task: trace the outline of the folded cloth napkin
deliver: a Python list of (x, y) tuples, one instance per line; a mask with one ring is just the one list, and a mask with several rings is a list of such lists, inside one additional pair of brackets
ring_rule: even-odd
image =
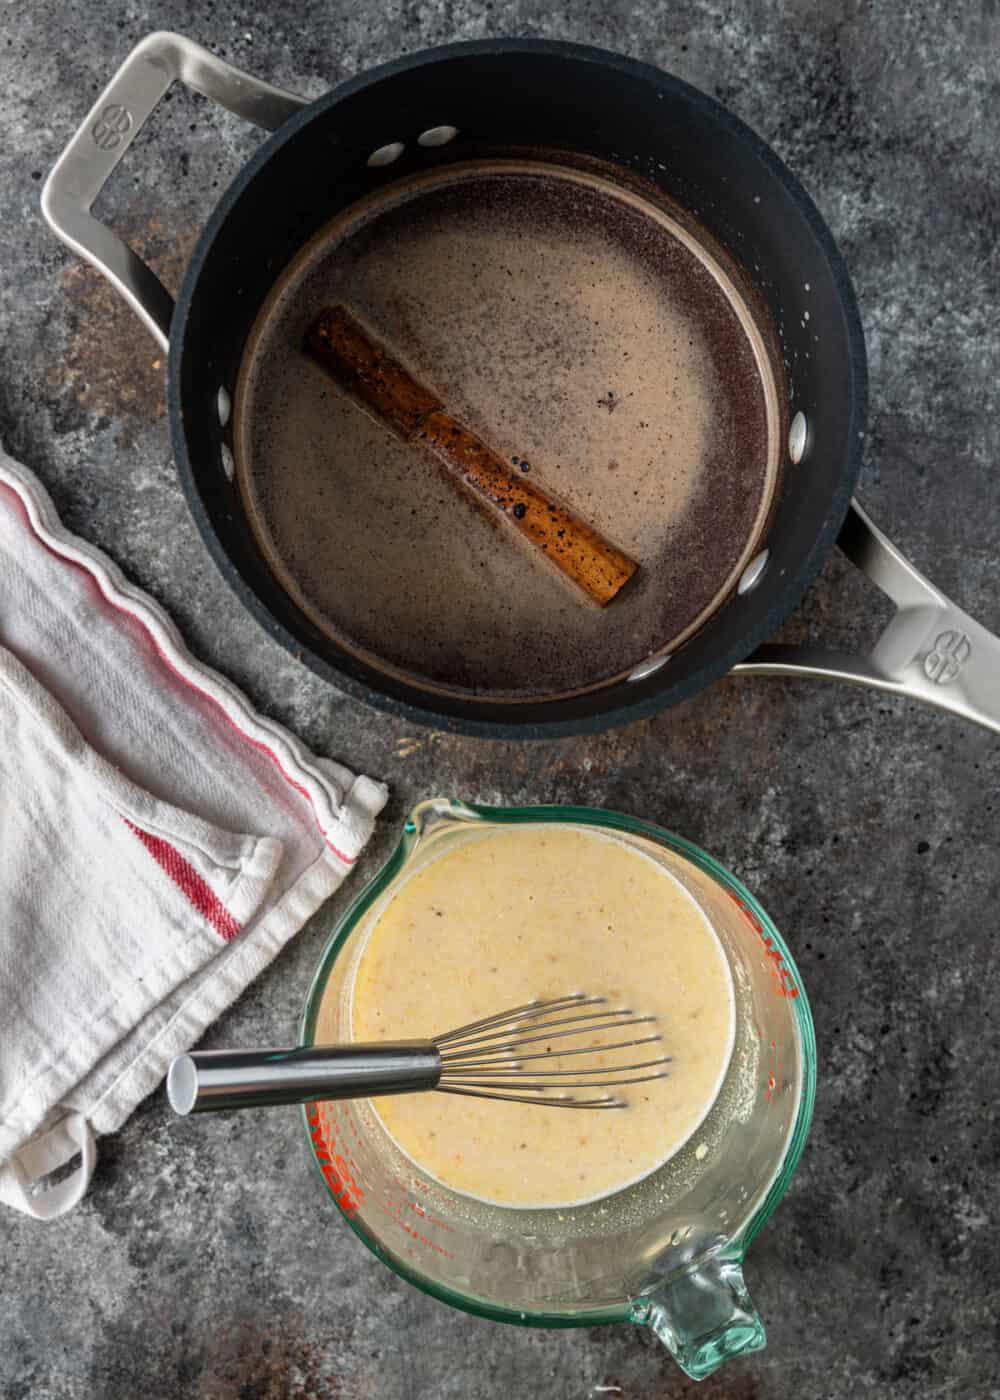
[[(310, 753), (285, 728), (259, 715), (235, 686), (193, 659), (163, 609), (128, 582), (106, 556), (63, 529), (41, 483), (0, 451), (0, 1200), (43, 1220), (62, 1214), (82, 1198), (95, 1166), (94, 1136), (114, 1131), (160, 1082), (172, 1057), (188, 1048), (340, 884), (363, 847), (386, 795), (382, 785)], [(47, 1180), (79, 1153), (79, 1166)]]

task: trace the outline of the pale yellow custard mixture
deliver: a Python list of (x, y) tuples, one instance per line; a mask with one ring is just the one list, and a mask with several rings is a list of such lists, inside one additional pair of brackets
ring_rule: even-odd
[[(360, 956), (352, 993), (351, 1024), (355, 1041), (428, 1037), (530, 1001), (584, 991), (659, 1017), (664, 1044), (615, 1052), (614, 1061), (671, 1055), (668, 1078), (622, 1089), (630, 1104), (623, 1110), (585, 1111), (460, 1097), (436, 1092), (379, 1098), (372, 1104), (395, 1141), (420, 1168), (455, 1190), (504, 1206), (533, 1207), (572, 1205), (606, 1195), (650, 1173), (678, 1150), (698, 1127), (715, 1099), (730, 1059), (734, 1035), (734, 997), (728, 964), (708, 920), (681, 884), (655, 861), (621, 841), (583, 828), (537, 825), (483, 833), (433, 859), (404, 884), (379, 917)], [(573, 1061), (553, 1059), (546, 1067), (572, 1067)]]

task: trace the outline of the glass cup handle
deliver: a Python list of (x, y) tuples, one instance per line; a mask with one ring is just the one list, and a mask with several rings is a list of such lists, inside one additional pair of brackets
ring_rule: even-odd
[(232, 66), (182, 35), (164, 31), (150, 34), (130, 52), (68, 144), (47, 179), (41, 195), (42, 213), (57, 237), (106, 276), (166, 350), (174, 303), (156, 275), (118, 235), (91, 214), (93, 203), (149, 115), (176, 79), (252, 123), (272, 131), (307, 104), (305, 99), (283, 91)]
[(697, 1263), (657, 1282), (632, 1305), (631, 1320), (649, 1326), (689, 1378), (703, 1380), (729, 1359), (763, 1349), (766, 1344), (765, 1328), (754, 1308), (742, 1276), (742, 1256), (718, 1252), (702, 1257)]
[(1000, 733), (1000, 640), (951, 601), (916, 568), (871, 520), (857, 501), (853, 502), (837, 543), (857, 567), (896, 604), (897, 611), (868, 657), (844, 655), (813, 645), (767, 644), (733, 670), (743, 675), (801, 676), (838, 680), (891, 693), (930, 704)]

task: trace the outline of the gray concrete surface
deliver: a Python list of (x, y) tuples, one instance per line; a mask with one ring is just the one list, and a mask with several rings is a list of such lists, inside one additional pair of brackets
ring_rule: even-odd
[[(518, 33), (593, 41), (653, 61), (717, 95), (763, 134), (806, 182), (843, 246), (857, 286), (871, 357), (873, 414), (863, 500), (925, 570), (987, 624), (1000, 625), (998, 172), (1000, 11), (995, 0), (953, 6), (906, 0), (878, 4), (698, 0), (541, 4), (534, 0), (431, 0), (425, 5), (329, 0), (265, 7), (172, 0), (154, 7), (36, 0), (7, 10), (0, 38), (0, 434), (49, 486), (68, 525), (103, 547), (174, 614), (195, 648), (314, 745), (390, 781), (393, 801), (346, 900), (387, 855), (409, 803), (436, 790), (488, 801), (582, 801), (644, 814), (701, 842), (750, 883), (788, 936), (813, 997), (821, 1078), (812, 1137), (789, 1196), (750, 1252), (747, 1276), (769, 1330), (770, 1349), (697, 1389), (704, 1400), (820, 1400), (999, 1396), (996, 1058), (999, 741), (985, 732), (904, 703), (800, 683), (728, 680), (678, 710), (614, 733), (533, 747), (442, 737), (368, 712), (326, 687), (266, 639), (229, 595), (193, 529), (171, 464), (158, 351), (108, 289), (49, 237), (37, 212), (40, 180), (116, 62), (149, 29), (173, 26), (280, 84), (310, 94), (396, 53), (451, 39)], [(312, 1172), (294, 1113), (177, 1125), (156, 1094), (102, 1151), (91, 1195), (68, 1220), (47, 1226), (0, 1216), (0, 1394), (7, 1400), (275, 1400), (290, 1396), (413, 1399), (610, 1395), (639, 1400), (695, 1394), (650, 1337), (630, 1327), (552, 1333), (507, 1329), (455, 1313), (397, 1281), (342, 1228)], [(143, 133), (103, 205), (175, 286), (192, 240), (217, 195), (259, 138), (204, 102), (178, 92)], [(289, 1033), (338, 901), (313, 922), (210, 1037), (213, 1043), (262, 1040)], [(872, 593), (835, 558), (785, 633), (858, 644), (872, 634)]]

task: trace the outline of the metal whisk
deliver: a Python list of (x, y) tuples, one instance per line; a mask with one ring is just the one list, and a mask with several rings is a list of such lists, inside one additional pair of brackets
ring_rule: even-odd
[[(628, 1008), (610, 1009), (605, 997), (577, 993), (544, 1001), (536, 1001), (476, 1021), (426, 1041), (419, 1040), (280, 1049), (204, 1051), (177, 1057), (170, 1066), (166, 1083), (170, 1104), (180, 1115), (195, 1112), (435, 1090), (457, 1095), (580, 1109), (626, 1108), (627, 1100), (611, 1093), (593, 1096), (592, 1090), (617, 1088), (665, 1077), (670, 1056), (622, 1064), (617, 1052), (662, 1041), (659, 1031), (619, 1041), (613, 1036), (624, 1028), (655, 1025), (654, 1015), (636, 1015)], [(590, 1055), (572, 1068), (546, 1069), (543, 1062)], [(572, 1043), (585, 1035), (590, 1044)]]

